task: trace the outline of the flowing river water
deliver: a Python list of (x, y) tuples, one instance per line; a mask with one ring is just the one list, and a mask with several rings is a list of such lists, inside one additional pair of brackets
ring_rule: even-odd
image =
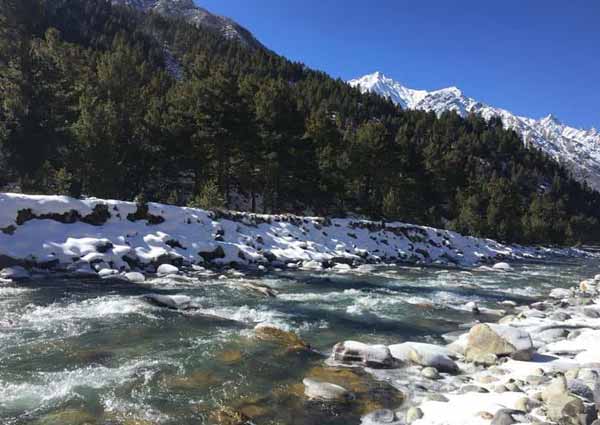
[[(475, 320), (466, 305), (470, 300), (490, 308), (503, 308), (502, 300), (526, 303), (544, 296), (552, 287), (568, 287), (597, 273), (597, 260), (572, 259), (558, 263), (516, 264), (512, 272), (468, 271), (412, 267), (371, 266), (348, 272), (273, 271), (260, 274), (223, 273), (199, 273), (190, 279), (157, 278), (140, 285), (114, 280), (47, 277), (20, 283), (0, 286), (0, 423), (8, 425), (108, 424), (139, 425), (158, 424), (181, 425), (211, 423), (237, 423), (232, 418), (218, 412), (229, 408), (242, 413), (256, 424), (358, 424), (362, 414), (380, 407), (399, 408), (403, 395), (412, 396), (411, 379), (403, 379), (402, 371), (377, 372), (378, 381), (357, 371), (349, 374), (324, 367), (324, 360), (336, 342), (350, 339), (364, 342), (390, 344), (409, 340), (445, 343), (441, 336)], [(302, 379), (306, 376), (327, 377), (334, 373), (360, 394), (357, 399), (341, 406), (308, 401), (303, 395)], [(317, 353), (291, 352), (275, 343), (254, 338), (254, 325), (267, 322), (296, 333), (314, 348)], [(141, 296), (148, 293), (189, 295), (198, 307), (198, 311), (180, 312), (149, 305)], [(277, 298), (262, 297), (240, 286), (246, 282), (266, 284), (280, 292)]]

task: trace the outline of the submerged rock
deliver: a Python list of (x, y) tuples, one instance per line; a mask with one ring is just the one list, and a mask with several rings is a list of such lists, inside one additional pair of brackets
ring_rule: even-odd
[(512, 268), (508, 263), (504, 262), (500, 262), (495, 264), (491, 267), (495, 270), (508, 271), (512, 270)]
[(266, 285), (257, 284), (248, 282), (244, 282), (241, 286), (242, 287), (264, 296), (273, 298), (277, 297), (278, 293), (279, 292)]
[(252, 424), (250, 418), (241, 412), (228, 407), (221, 407), (210, 414), (207, 422), (211, 425), (248, 425)]
[(530, 335), (523, 330), (508, 326), (493, 324), (479, 324), (470, 329), (466, 351), (466, 355), (467, 359), (473, 359), (492, 354), (498, 356), (507, 356), (519, 360), (531, 360), (534, 352), (533, 344)]
[(392, 356), (388, 347), (384, 345), (370, 345), (355, 341), (345, 341), (339, 343), (334, 346), (331, 358), (332, 362), (353, 365), (361, 365), (374, 368), (390, 368), (397, 367), (399, 363)]
[(34, 423), (38, 425), (94, 425), (98, 423), (96, 418), (89, 413), (78, 409), (67, 409), (61, 411), (48, 414)]
[(268, 341), (274, 342), (284, 347), (289, 351), (307, 351), (311, 349), (309, 344), (308, 344), (299, 337), (295, 333), (281, 329), (274, 325), (266, 323), (261, 323), (254, 328), (255, 334), (258, 339)]
[(347, 401), (351, 395), (346, 389), (338, 385), (309, 378), (305, 378), (303, 381), (305, 388), (305, 395), (310, 399), (315, 399), (325, 401)]
[(30, 273), (24, 268), (20, 266), (13, 266), (11, 267), (7, 267), (0, 270), (0, 278), (8, 279), (16, 281), (19, 280), (25, 280), (30, 278)]

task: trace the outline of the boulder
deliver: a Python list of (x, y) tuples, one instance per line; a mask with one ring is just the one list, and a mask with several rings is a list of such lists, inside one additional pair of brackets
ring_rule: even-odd
[(389, 346), (390, 354), (396, 359), (405, 362), (409, 361), (425, 367), (433, 367), (442, 372), (454, 373), (458, 371), (458, 366), (451, 357), (455, 357), (454, 353), (448, 348), (426, 343), (408, 342)]
[(393, 368), (398, 366), (398, 363), (392, 355), (389, 348), (384, 345), (370, 345), (355, 341), (345, 341), (339, 343), (334, 346), (331, 358), (331, 362), (353, 365), (360, 365), (375, 368)]
[(495, 355), (496, 356), (509, 356), (514, 359), (519, 360), (531, 360), (534, 352), (533, 344), (529, 333), (513, 327), (503, 325), (491, 324), (479, 324), (470, 329), (466, 351), (466, 357), (472, 359), (483, 356)]
[(350, 393), (344, 388), (338, 385), (309, 378), (305, 378), (303, 381), (305, 388), (304, 394), (310, 399), (325, 401), (347, 401), (350, 397)]
[(142, 295), (144, 299), (152, 304), (162, 307), (179, 310), (189, 308), (191, 305), (191, 297), (184, 295), (169, 295), (151, 294)]
[(156, 274), (160, 276), (164, 276), (172, 274), (176, 274), (179, 272), (179, 268), (170, 264), (161, 264), (156, 271)]

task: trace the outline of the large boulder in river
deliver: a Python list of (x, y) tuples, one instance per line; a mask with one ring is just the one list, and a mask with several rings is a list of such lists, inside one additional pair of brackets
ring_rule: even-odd
[(180, 310), (189, 308), (191, 305), (191, 297), (184, 295), (169, 295), (151, 294), (147, 294), (142, 297), (150, 303), (162, 307), (167, 307), (165, 308)]
[(388, 347), (384, 345), (370, 345), (355, 341), (344, 341), (335, 345), (330, 359), (334, 363), (339, 363), (351, 365), (360, 365), (375, 368), (390, 368), (397, 367), (399, 363), (392, 356)]
[(396, 359), (403, 362), (410, 362), (427, 367), (432, 367), (441, 372), (455, 373), (459, 370), (458, 366), (452, 358), (456, 355), (448, 348), (431, 344), (414, 342), (407, 342), (388, 346), (392, 356)]
[(467, 359), (472, 359), (491, 354), (498, 356), (509, 356), (514, 359), (527, 361), (532, 359), (534, 351), (534, 347), (529, 333), (517, 328), (509, 326), (494, 324), (479, 324), (470, 329), (465, 355)]

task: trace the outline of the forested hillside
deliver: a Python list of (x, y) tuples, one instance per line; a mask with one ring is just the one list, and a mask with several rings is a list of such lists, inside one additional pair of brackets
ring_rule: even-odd
[(406, 111), (377, 95), (363, 94), (347, 84), (265, 50), (247, 48), (209, 31), (156, 15), (146, 15), (99, 0), (0, 0), (0, 186), (38, 193), (59, 193), (127, 199), (142, 195), (145, 199), (218, 208), (242, 194), (248, 198), (248, 208), (268, 212), (310, 212), (337, 216), (352, 212), (374, 217), (451, 228), (464, 233), (523, 243), (568, 243), (600, 241), (600, 195), (570, 178), (566, 170), (537, 151), (526, 149), (516, 133), (504, 130), (500, 121), (447, 113), (438, 118), (432, 112)]

